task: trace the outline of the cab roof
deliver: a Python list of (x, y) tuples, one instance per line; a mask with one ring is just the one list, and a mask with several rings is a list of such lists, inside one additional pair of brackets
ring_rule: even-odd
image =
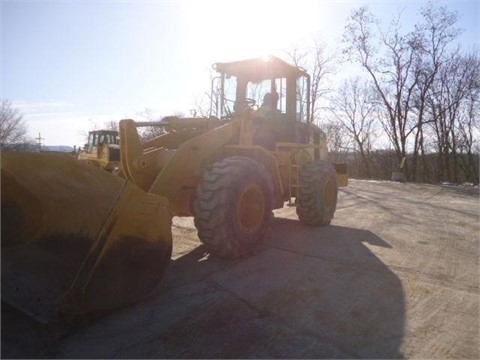
[(291, 65), (277, 57), (272, 56), (222, 63), (216, 63), (212, 66), (217, 72), (221, 72), (227, 75), (233, 76), (256, 82), (268, 79), (293, 77), (297, 78), (300, 76), (307, 74), (305, 70), (295, 66)]

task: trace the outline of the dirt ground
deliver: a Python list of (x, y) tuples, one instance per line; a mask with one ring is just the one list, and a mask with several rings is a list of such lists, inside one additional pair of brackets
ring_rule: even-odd
[(174, 218), (174, 256), (163, 282), (146, 301), (101, 317), (84, 319), (73, 325), (40, 325), (2, 303), (2, 358), (361, 358), (434, 358), (438, 359), (479, 358), (479, 267), (480, 197), (439, 186), (351, 180), (348, 187), (340, 190), (337, 211), (331, 226), (323, 228), (306, 227), (297, 221), (294, 207), (286, 207), (277, 211), (266, 241), (252, 258), (234, 261), (211, 258), (199, 241), (191, 218)]

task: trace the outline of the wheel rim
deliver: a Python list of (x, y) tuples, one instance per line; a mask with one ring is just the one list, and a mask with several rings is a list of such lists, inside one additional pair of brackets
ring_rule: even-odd
[(326, 183), (324, 188), (323, 195), (323, 200), (326, 208), (329, 213), (333, 208), (334, 208), (336, 200), (336, 188), (335, 183), (336, 182), (331, 179), (329, 179)]
[(237, 223), (242, 231), (248, 233), (255, 232), (261, 225), (263, 221), (265, 210), (265, 199), (262, 189), (256, 184), (252, 184), (244, 189), (239, 199), (237, 210)]

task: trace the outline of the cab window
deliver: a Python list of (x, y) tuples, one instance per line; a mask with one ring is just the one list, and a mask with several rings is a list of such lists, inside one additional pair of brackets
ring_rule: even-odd
[(302, 76), (297, 79), (296, 90), (296, 120), (304, 123), (308, 122), (307, 116), (308, 112), (307, 105), (308, 107), (308, 88), (307, 90), (308, 82), (306, 76)]

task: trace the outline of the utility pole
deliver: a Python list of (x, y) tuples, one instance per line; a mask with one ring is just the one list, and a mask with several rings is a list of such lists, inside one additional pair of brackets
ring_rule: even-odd
[(37, 139), (38, 143), (38, 149), (40, 153), (41, 151), (41, 145), (42, 145), (41, 141), (45, 139), (41, 137), (41, 135), (40, 131)]

